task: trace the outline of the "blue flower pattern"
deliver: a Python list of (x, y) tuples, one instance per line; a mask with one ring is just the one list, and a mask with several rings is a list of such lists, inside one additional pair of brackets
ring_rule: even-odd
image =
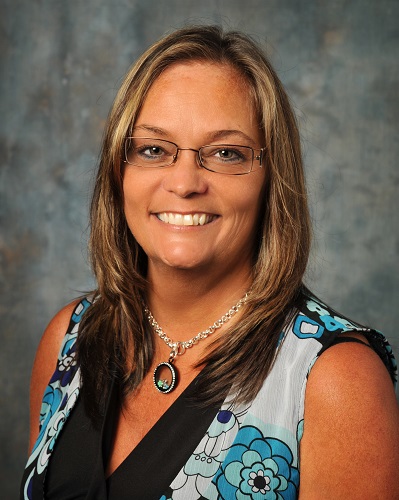
[[(293, 500), (298, 497), (299, 485), (298, 450), (303, 431), (303, 415), (290, 423), (280, 426), (268, 421), (272, 413), (259, 413), (259, 402), (256, 398), (249, 407), (234, 409), (224, 404), (194, 452), (160, 500), (261, 500)], [(55, 442), (78, 397), (80, 386), (80, 374), (75, 358), (76, 339), (81, 318), (91, 303), (84, 298), (74, 312), (70, 328), (67, 333), (59, 356), (56, 370), (44, 394), (40, 418), (40, 433), (27, 464), (29, 474), (24, 489), (25, 499), (29, 500), (32, 496), (32, 476), (44, 474)], [(303, 339), (314, 339), (322, 343), (326, 332), (362, 331), (371, 332), (344, 318), (340, 318), (323, 304), (311, 298), (293, 322), (290, 339), (296, 339), (305, 350)], [(382, 335), (374, 332), (388, 357), (391, 371), (395, 376), (396, 365), (391, 348)], [(282, 333), (279, 344), (284, 349), (285, 337), (290, 334), (288, 330)], [(309, 360), (309, 370), (317, 357)], [(266, 404), (262, 399), (261, 409)]]
[(45, 391), (42, 401), (39, 424), (39, 434), (25, 468), (33, 468), (24, 487), (24, 499), (29, 500), (32, 496), (32, 479), (35, 474), (41, 475), (45, 473), (56, 440), (62, 428), (78, 398), (80, 383), (80, 375), (75, 358), (76, 341), (80, 319), (90, 304), (89, 300), (83, 299), (76, 308), (71, 320), (71, 324), (65, 336), (58, 358), (56, 369)]
[[(250, 406), (244, 412), (235, 414), (231, 409), (222, 408), (211, 425), (203, 439), (175, 480), (171, 485), (172, 492), (161, 499), (174, 500), (198, 499), (203, 500), (248, 500), (273, 499), (294, 500), (298, 498), (299, 484), (298, 449), (303, 433), (303, 418), (299, 418), (292, 429), (274, 426), (269, 434), (267, 422), (252, 417)], [(293, 323), (291, 332), (299, 339), (314, 339), (320, 342), (328, 332), (358, 331), (367, 334), (370, 330), (339, 316), (322, 303), (310, 298), (306, 303), (302, 311), (298, 313)], [(392, 372), (395, 373), (396, 364), (390, 347), (381, 334), (379, 341), (383, 344), (390, 361)], [(290, 334), (289, 330), (282, 333), (279, 340), (279, 347), (283, 342), (285, 336)], [(316, 360), (317, 356), (309, 361), (309, 371)], [(291, 431), (295, 436), (294, 442), (289, 436)]]
[(298, 469), (293, 466), (293, 454), (287, 445), (280, 440), (270, 437), (265, 437), (258, 428), (251, 426), (243, 426), (238, 433), (236, 439), (218, 473), (213, 481), (217, 488), (220, 499), (236, 498), (237, 500), (282, 499), (286, 500), (296, 498), (299, 484), (299, 476)]
[[(171, 485), (172, 492), (161, 497), (161, 500), (185, 500), (193, 498), (205, 500), (229, 500), (234, 497), (239, 500), (280, 499), (296, 499), (299, 482), (299, 474), (293, 452), (283, 440), (272, 436), (267, 436), (254, 424), (257, 420), (252, 417), (249, 406), (236, 413), (228, 408), (223, 408), (219, 411), (203, 439)], [(274, 428), (275, 434), (286, 435), (287, 430)]]

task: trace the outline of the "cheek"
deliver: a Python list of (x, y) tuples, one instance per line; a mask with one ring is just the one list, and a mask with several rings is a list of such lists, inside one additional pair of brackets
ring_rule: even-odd
[[(225, 226), (228, 231), (226, 248), (236, 247), (242, 249), (246, 249), (250, 251), (257, 247), (257, 241), (260, 237), (264, 211), (264, 187), (259, 185), (264, 179), (259, 177), (259, 182), (252, 182), (235, 189), (233, 195), (230, 199), (231, 208), (233, 215), (229, 224)], [(225, 238), (226, 234), (224, 231), (223, 235)]]
[(134, 206), (134, 198), (131, 193), (128, 187), (126, 182), (124, 182), (123, 185), (123, 207), (125, 215), (127, 219), (129, 218), (129, 214), (132, 210), (132, 206)]
[(124, 205), (127, 210), (130, 207), (143, 206), (143, 205), (148, 194), (146, 194), (148, 190), (148, 183), (144, 177), (139, 174), (143, 173), (132, 168), (134, 167), (126, 169), (122, 182), (123, 193), (124, 199)]
[(250, 214), (248, 218), (248, 228), (251, 234), (252, 240), (256, 246), (256, 242), (263, 232), (262, 228), (263, 226), (265, 216), (266, 194), (266, 184), (263, 179), (262, 185), (260, 189), (258, 185), (257, 188), (259, 189), (252, 191), (251, 200), (251, 210)]
[(125, 176), (123, 183), (123, 208), (126, 220), (132, 232), (133, 232), (133, 227), (137, 222), (140, 216), (140, 206), (143, 207), (145, 203), (140, 198), (140, 190), (137, 186), (133, 179), (129, 176)]
[(240, 194), (235, 199), (235, 207), (245, 216), (245, 220), (250, 224), (256, 224), (264, 211), (265, 197), (266, 193), (264, 177), (252, 180), (251, 179), (251, 184), (244, 186), (236, 192)]

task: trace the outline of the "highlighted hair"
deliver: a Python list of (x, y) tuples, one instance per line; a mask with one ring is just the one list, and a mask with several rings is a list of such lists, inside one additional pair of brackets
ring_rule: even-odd
[(206, 403), (219, 402), (226, 394), (226, 386), (234, 389), (237, 403), (249, 402), (255, 397), (272, 365), (280, 332), (289, 319), (300, 293), (309, 254), (311, 232), (298, 129), (295, 116), (284, 88), (264, 53), (250, 37), (238, 32), (224, 32), (217, 26), (191, 26), (172, 32), (150, 47), (130, 69), (117, 95), (107, 123), (91, 207), (91, 232), (89, 245), (92, 264), (98, 287), (94, 293), (95, 301), (84, 317), (78, 339), (78, 355), (82, 376), (85, 403), (93, 418), (100, 414), (112, 378), (117, 377), (122, 396), (137, 387), (149, 369), (153, 354), (153, 335), (143, 315), (141, 300), (146, 291), (147, 258), (128, 228), (124, 214), (122, 184), (123, 168), (122, 155), (124, 138), (130, 134), (136, 118), (152, 84), (167, 67), (180, 62), (203, 61), (229, 65), (236, 69), (248, 86), (264, 137), (265, 155), (263, 163), (267, 171), (267, 180), (253, 260), (253, 282), (242, 320), (223, 336), (224, 341), (205, 358), (206, 363), (198, 391), (199, 399)]

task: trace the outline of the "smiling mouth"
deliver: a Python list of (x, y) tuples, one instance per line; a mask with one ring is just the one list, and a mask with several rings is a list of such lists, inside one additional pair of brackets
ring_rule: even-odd
[(158, 219), (165, 223), (180, 226), (202, 226), (207, 224), (211, 222), (218, 217), (215, 215), (211, 215), (203, 213), (184, 214), (176, 213), (164, 212), (162, 213), (157, 213), (156, 215)]

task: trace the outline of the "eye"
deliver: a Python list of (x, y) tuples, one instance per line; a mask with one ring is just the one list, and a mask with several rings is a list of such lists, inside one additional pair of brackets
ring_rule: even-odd
[(238, 159), (238, 160), (242, 158), (241, 154), (240, 154), (236, 150), (224, 148), (226, 149), (221, 149), (216, 152), (214, 155), (222, 160), (233, 161)]
[(159, 139), (135, 137), (128, 137), (125, 143), (125, 156), (127, 163), (138, 166), (159, 167), (171, 165), (176, 157), (177, 147), (175, 144)]
[(144, 145), (135, 148), (135, 154), (139, 156), (141, 159), (146, 160), (158, 160), (165, 157), (165, 155), (166, 155), (170, 154), (163, 149), (163, 148), (158, 145)]
[(220, 149), (215, 152), (215, 157), (221, 161), (225, 161), (234, 163), (236, 162), (240, 162), (244, 160), (244, 158), (240, 151), (239, 151), (235, 149), (227, 148), (222, 148), (224, 149)]
[(251, 149), (241, 146), (219, 145), (214, 146), (206, 146), (202, 148), (202, 159), (209, 164), (221, 164), (240, 165), (245, 163), (251, 159)]

